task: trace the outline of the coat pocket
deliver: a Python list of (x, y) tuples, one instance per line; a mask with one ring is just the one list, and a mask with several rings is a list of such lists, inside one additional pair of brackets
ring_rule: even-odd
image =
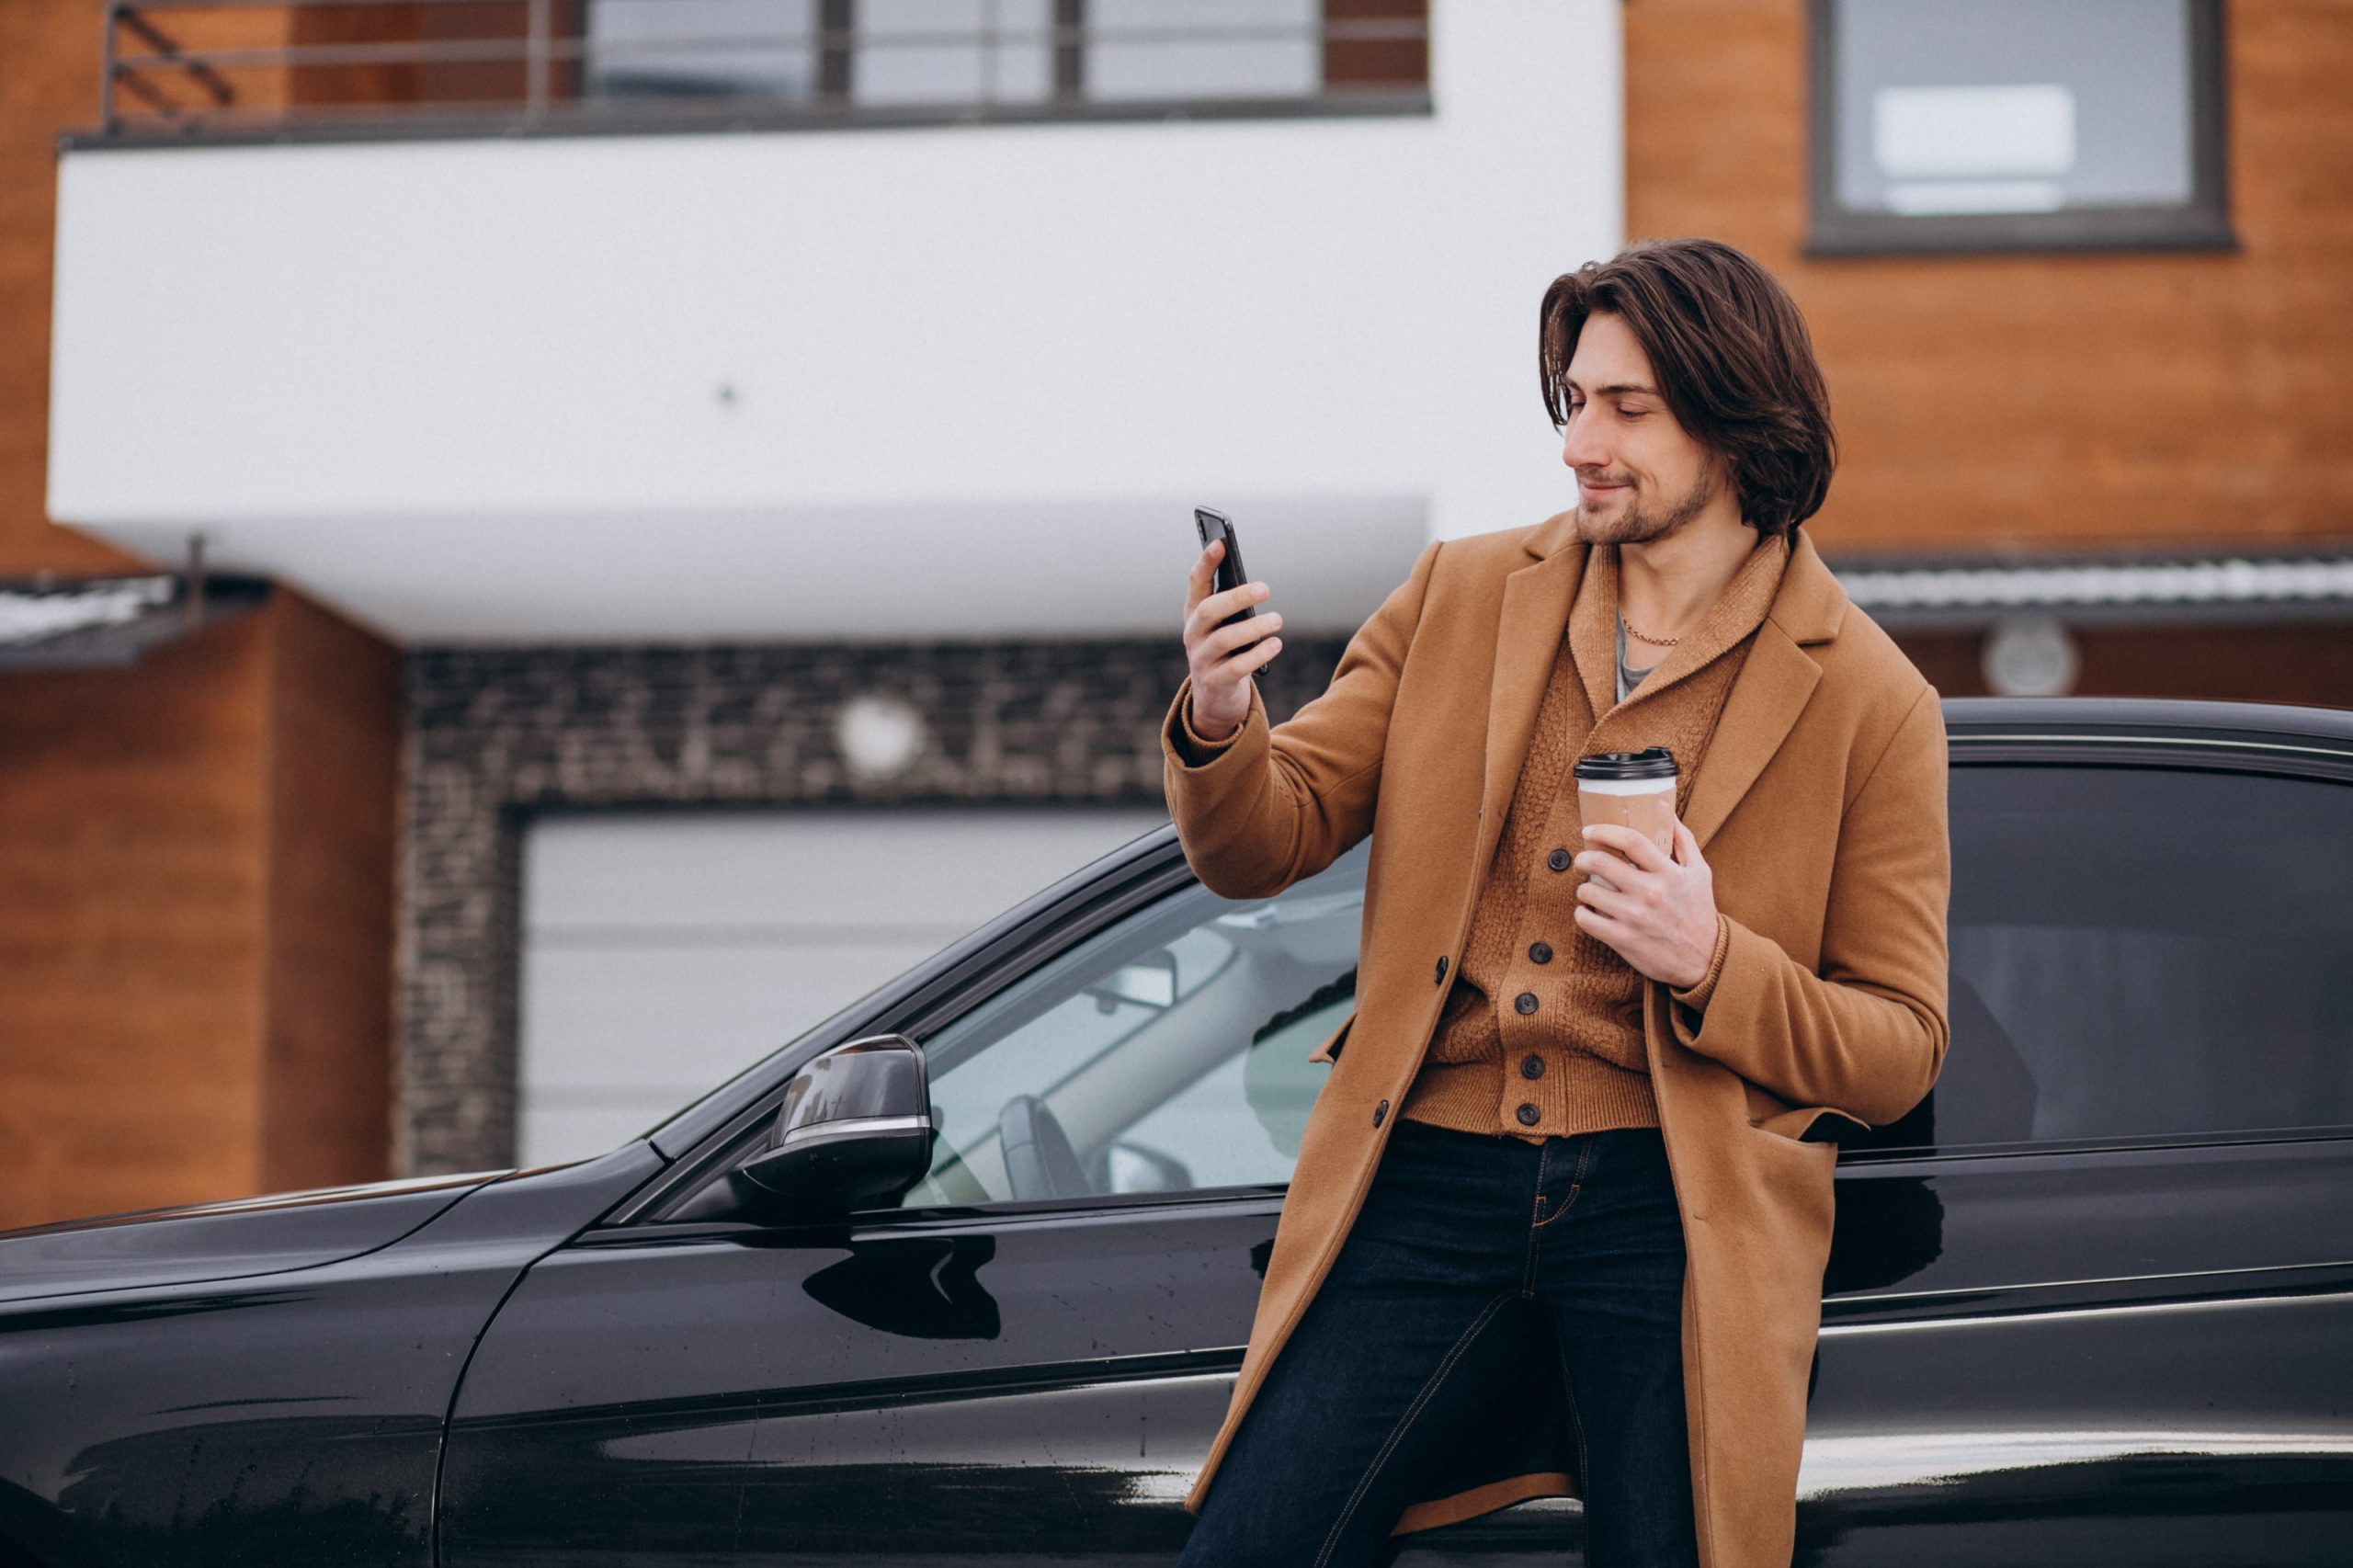
[(1872, 1131), (1868, 1124), (1835, 1108), (1819, 1105), (1796, 1107), (1751, 1123), (1760, 1130), (1799, 1142), (1836, 1143), (1857, 1139)]
[(1834, 1143), (1857, 1139), (1871, 1131), (1870, 1125), (1834, 1107), (1824, 1105), (1792, 1106), (1756, 1084), (1743, 1080), (1748, 1119), (1753, 1127), (1796, 1142)]
[(1332, 1063), (1336, 1062), (1356, 1017), (1356, 1011), (1353, 1007), (1336, 1030), (1305, 1059), (1311, 1062)]

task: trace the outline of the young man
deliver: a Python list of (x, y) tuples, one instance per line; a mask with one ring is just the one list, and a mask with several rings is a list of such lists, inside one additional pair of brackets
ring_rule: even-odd
[[(1216, 546), (1193, 568), (1183, 633), (1190, 669), (1164, 726), (1166, 791), (1190, 864), (1228, 897), (1267, 897), (1371, 835), (1356, 1014), (1319, 1055), (1334, 1065), (1311, 1113), (1233, 1401), (1187, 1504), (1199, 1516), (1184, 1562), (1324, 1567), (1383, 1561), (1402, 1535), (1546, 1494), (1584, 1498), (1587, 1563), (1787, 1568), (1838, 1131), (1893, 1121), (1928, 1093), (1946, 1049), (1946, 745), (1938, 696), (1884, 632), (1849, 602), (1799, 527), (1822, 503), (1835, 461), (1824, 389), (1800, 312), (1750, 257), (1712, 241), (1643, 244), (1555, 280), (1540, 309), (1541, 386), (1578, 484), (1576, 507), (1538, 525), (1433, 543), (1347, 647), (1325, 692), (1272, 729), (1250, 676), (1280, 645), (1276, 614), (1220, 625), (1267, 585), (1211, 593)], [(1580, 822), (1574, 761), (1656, 746), (1678, 765), (1671, 853), (1625, 827)]]

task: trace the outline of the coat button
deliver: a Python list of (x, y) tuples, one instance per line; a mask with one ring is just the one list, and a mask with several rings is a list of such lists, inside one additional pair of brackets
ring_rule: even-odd
[(1435, 978), (1437, 983), (1443, 984), (1445, 981), (1449, 967), (1449, 960), (1447, 957), (1441, 956), (1437, 960)]
[(1532, 1015), (1539, 1009), (1539, 998), (1532, 993), (1523, 992), (1515, 998), (1514, 1005), (1517, 1011), (1522, 1015)]
[(1516, 1115), (1521, 1124), (1533, 1127), (1540, 1119), (1540, 1112), (1535, 1105), (1529, 1103), (1523, 1103), (1518, 1106)]
[(1570, 866), (1573, 857), (1567, 849), (1561, 847), (1555, 847), (1547, 855), (1547, 864), (1555, 872), (1565, 871)]
[(1548, 963), (1553, 956), (1553, 949), (1546, 943), (1540, 941), (1531, 944), (1528, 951), (1531, 960), (1540, 964)]
[(1533, 1080), (1541, 1077), (1545, 1070), (1545, 1063), (1540, 1055), (1531, 1053), (1522, 1058), (1519, 1066), (1523, 1077)]
[(1376, 1128), (1381, 1125), (1391, 1104), (1388, 1100), (1382, 1099), (1377, 1106), (1372, 1116), (1372, 1125)]

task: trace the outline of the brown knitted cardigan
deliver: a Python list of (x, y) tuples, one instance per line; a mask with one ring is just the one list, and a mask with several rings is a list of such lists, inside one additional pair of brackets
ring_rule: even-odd
[[(1642, 977), (1610, 948), (1579, 929), (1573, 919), (1579, 872), (1554, 870), (1551, 852), (1585, 847), (1571, 764), (1575, 756), (1666, 745), (1678, 762), (1677, 809), (1681, 815), (1724, 701), (1777, 591), (1790, 553), (1786, 540), (1766, 539), (1752, 551), (1695, 629), (1657, 663), (1622, 703), (1615, 700), (1619, 550), (1595, 546), (1568, 619), (1495, 852), (1479, 895), (1458, 971), (1426, 1054), (1398, 1114), (1438, 1126), (1537, 1141), (1583, 1131), (1658, 1125), (1641, 1028)], [(1688, 990), (1670, 990), (1676, 1002), (1702, 1012), (1724, 960), (1727, 932), (1721, 919), (1709, 974)], [(1201, 738), (1181, 713), (1181, 750), (1199, 763), (1233, 743)]]
[[(1579, 871), (1555, 866), (1586, 846), (1571, 764), (1577, 756), (1665, 745), (1677, 760), (1677, 812), (1681, 815), (1727, 695), (1778, 588), (1790, 554), (1784, 540), (1761, 540), (1702, 619), (1620, 703), (1615, 699), (1619, 552), (1614, 545), (1595, 546), (1570, 614), (1496, 849), (1483, 883), (1456, 978), (1400, 1116), (1456, 1129), (1532, 1140), (1609, 1128), (1657, 1126), (1641, 1024), (1643, 977), (1614, 950), (1574, 924)], [(1702, 1010), (1723, 960), (1722, 924), (1708, 976), (1675, 1000)]]

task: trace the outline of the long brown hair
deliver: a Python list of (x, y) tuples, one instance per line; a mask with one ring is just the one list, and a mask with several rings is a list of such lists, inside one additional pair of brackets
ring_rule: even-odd
[(1556, 278), (1544, 293), (1540, 320), (1540, 370), (1545, 407), (1557, 429), (1568, 419), (1566, 372), (1586, 320), (1597, 312), (1624, 320), (1648, 356), (1665, 402), (1686, 431), (1726, 460), (1745, 521), (1768, 537), (1792, 531), (1823, 504), (1837, 458), (1826, 389), (1802, 315), (1785, 290), (1755, 260), (1733, 246), (1705, 238), (1638, 243), (1607, 262), (1593, 262)]

